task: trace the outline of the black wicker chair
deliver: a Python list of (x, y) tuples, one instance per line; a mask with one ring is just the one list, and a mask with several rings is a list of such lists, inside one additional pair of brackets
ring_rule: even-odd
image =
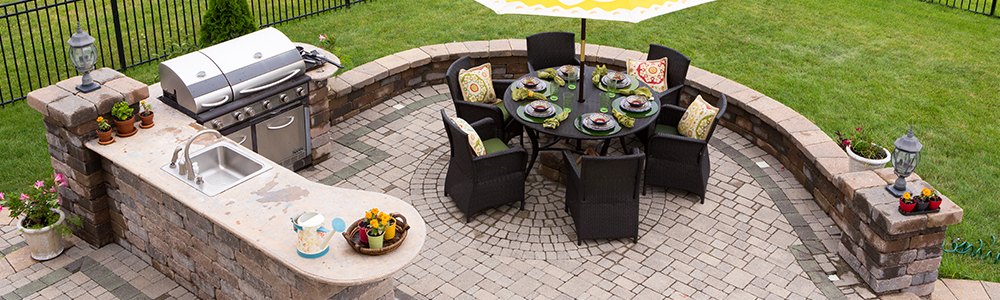
[(566, 187), (566, 210), (572, 217), (577, 233), (578, 245), (582, 244), (582, 239), (594, 239), (632, 237), (634, 243), (638, 240), (639, 208), (639, 188), (644, 156), (637, 148), (632, 148), (631, 154), (615, 157), (583, 156), (579, 167), (569, 151), (563, 151), (564, 160), (563, 171), (567, 174)]
[(530, 72), (552, 67), (558, 67), (564, 65), (573, 65), (580, 66), (580, 60), (576, 58), (575, 41), (575, 34), (568, 32), (544, 32), (531, 35), (526, 38), (527, 54), (527, 64)]
[(497, 137), (499, 133), (492, 119), (486, 118), (471, 124), (486, 145), (487, 155), (475, 156), (464, 132), (441, 109), (441, 114), (451, 147), (451, 156), (445, 182), (445, 195), (450, 196), (457, 206), (464, 214), (467, 222), (471, 221), (471, 216), (485, 209), (503, 204), (521, 201), (520, 209), (524, 209), (525, 189), (524, 181), (527, 162), (527, 152), (519, 147), (509, 148)]
[[(502, 124), (502, 140), (506, 142), (515, 136), (521, 135), (523, 130), (523, 126), (513, 118), (512, 114), (506, 113), (502, 102), (498, 105), (480, 103), (465, 101), (458, 80), (458, 74), (461, 69), (469, 69), (473, 67), (470, 56), (465, 56), (455, 61), (447, 70), (446, 77), (449, 88), (456, 111), (458, 116), (470, 123), (478, 121), (485, 118), (490, 118), (497, 124)], [(515, 80), (495, 79), (491, 81), (499, 99), (502, 99), (506, 90)]]
[(643, 189), (644, 196), (647, 185), (675, 188), (691, 192), (699, 195), (703, 205), (711, 166), (708, 151), (708, 143), (727, 107), (727, 99), (724, 94), (719, 97), (716, 106), (719, 110), (708, 130), (705, 140), (687, 137), (677, 134), (676, 126), (687, 109), (667, 104), (663, 106), (655, 129), (649, 137), (645, 152), (647, 156)]
[(662, 104), (666, 104), (679, 105), (679, 99), (681, 91), (684, 85), (691, 60), (683, 54), (671, 48), (655, 44), (650, 44), (647, 59), (652, 60), (667, 57), (667, 82), (669, 88), (665, 91), (661, 92), (656, 95), (660, 100)]

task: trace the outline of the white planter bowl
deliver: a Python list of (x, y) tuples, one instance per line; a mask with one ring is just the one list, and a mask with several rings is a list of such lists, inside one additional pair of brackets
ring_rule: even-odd
[(885, 159), (876, 160), (868, 159), (860, 156), (852, 151), (850, 147), (844, 147), (850, 159), (849, 164), (849, 172), (856, 172), (868, 170), (874, 170), (883, 168), (891, 159), (891, 153), (885, 148), (881, 148), (885, 155)]
[(62, 224), (65, 220), (65, 215), (61, 210), (53, 209), (53, 211), (59, 214), (59, 218), (57, 222), (52, 225), (38, 229), (28, 229), (23, 227), (26, 218), (23, 218), (17, 222), (17, 227), (21, 232), (29, 248), (32, 258), (38, 261), (44, 261), (52, 259), (58, 256), (63, 252), (64, 248), (62, 244), (62, 236), (53, 228)]

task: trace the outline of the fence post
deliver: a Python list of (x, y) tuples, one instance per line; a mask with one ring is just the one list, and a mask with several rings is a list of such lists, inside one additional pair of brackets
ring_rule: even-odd
[(116, 68), (122, 71), (126, 69), (125, 51), (123, 43), (123, 39), (121, 27), (121, 22), (119, 16), (119, 9), (117, 0), (111, 0), (112, 10), (113, 19), (117, 42), (118, 51), (120, 68)]
[(993, 0), (993, 2), (992, 7), (990, 12), (990, 16), (994, 16), (995, 11), (998, 0)]

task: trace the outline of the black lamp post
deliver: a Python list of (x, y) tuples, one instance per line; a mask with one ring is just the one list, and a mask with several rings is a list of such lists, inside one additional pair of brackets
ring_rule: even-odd
[(896, 140), (894, 144), (895, 148), (892, 153), (892, 161), (894, 172), (898, 177), (895, 181), (893, 185), (886, 186), (886, 190), (896, 197), (901, 197), (904, 193), (909, 191), (906, 187), (906, 183), (905, 178), (909, 176), (914, 170), (918, 163), (920, 158), (920, 152), (922, 148), (922, 144), (913, 136), (913, 126), (911, 125), (909, 132), (904, 136)]
[(101, 86), (93, 81), (89, 73), (94, 69), (97, 57), (94, 45), (95, 38), (84, 32), (78, 22), (78, 29), (67, 42), (70, 46), (69, 53), (69, 59), (79, 72), (83, 72), (82, 83), (75, 88), (82, 92), (87, 93), (99, 89)]

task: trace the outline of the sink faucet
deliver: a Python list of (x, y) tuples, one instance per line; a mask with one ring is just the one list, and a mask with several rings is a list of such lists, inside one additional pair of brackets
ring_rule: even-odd
[(182, 168), (186, 169), (187, 177), (188, 180), (195, 180), (195, 175), (193, 170), (192, 165), (191, 159), (189, 153), (189, 149), (192, 142), (199, 137), (204, 134), (214, 134), (218, 138), (223, 138), (222, 134), (215, 130), (202, 130), (197, 133), (189, 139), (186, 143), (184, 147), (184, 164)]

